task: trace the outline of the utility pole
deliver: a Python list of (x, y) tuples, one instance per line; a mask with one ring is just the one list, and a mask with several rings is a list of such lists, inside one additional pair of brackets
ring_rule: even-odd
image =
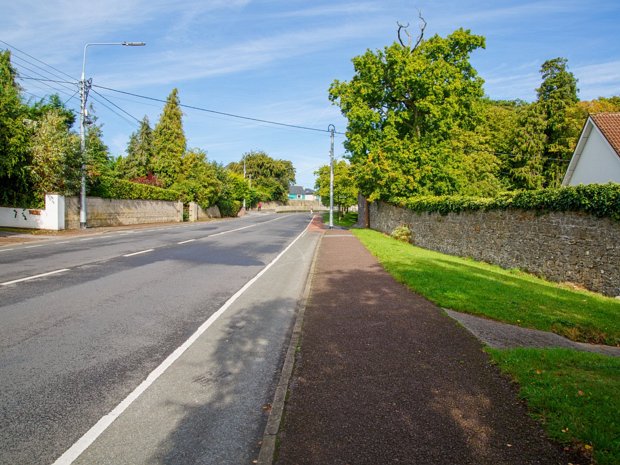
[(85, 80), (85, 68), (87, 47), (91, 46), (114, 45), (135, 47), (136, 46), (145, 46), (145, 42), (129, 42), (128, 41), (113, 43), (89, 43), (85, 44), (83, 52), (83, 64), (80, 85), (81, 102), (80, 115), (80, 139), (81, 161), (80, 211), (80, 229), (87, 229), (86, 183), (86, 148), (85, 137), (86, 109), (88, 93), (91, 87), (92, 79)]
[(334, 137), (335, 127), (332, 123), (328, 126), (328, 130), (330, 133), (330, 200), (329, 223), (329, 228), (333, 230), (333, 206), (334, 184)]
[[(245, 181), (246, 175), (246, 165), (245, 154), (243, 157), (243, 177)], [(246, 208), (246, 199), (244, 194), (243, 203), (243, 208), (245, 214)]]

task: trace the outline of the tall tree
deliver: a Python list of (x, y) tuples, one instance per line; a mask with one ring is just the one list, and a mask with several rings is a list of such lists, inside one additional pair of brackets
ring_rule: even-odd
[(173, 184), (180, 175), (182, 167), (182, 158), (185, 153), (186, 147), (186, 140), (182, 123), (182, 113), (177, 89), (175, 87), (168, 97), (159, 120), (153, 131), (153, 138), (152, 142), (153, 152), (152, 164), (154, 172), (163, 183), (167, 187)]
[(28, 169), (29, 161), (29, 139), (30, 131), (28, 124), (27, 110), (20, 97), (20, 89), (16, 81), (16, 71), (11, 64), (11, 58), (10, 51), (0, 51), (0, 187), (0, 204), (11, 206), (20, 206), (28, 201), (29, 193), (29, 173)]
[(110, 159), (109, 150), (102, 139), (103, 135), (101, 127), (93, 122), (88, 128), (86, 134), (86, 146), (85, 159), (86, 163), (88, 188), (90, 189), (98, 185), (100, 177), (111, 175), (113, 161)]
[[(346, 160), (340, 160), (334, 163), (334, 181), (333, 185), (334, 201), (334, 205), (338, 206), (338, 210), (342, 213), (346, 212), (349, 208), (357, 203), (357, 198), (358, 190), (355, 183), (350, 165)], [(323, 165), (314, 174), (317, 176), (315, 186), (323, 204), (327, 206), (330, 205), (330, 169), (329, 165)]]
[(545, 162), (546, 186), (551, 187), (558, 187), (572, 155), (581, 126), (575, 123), (571, 117), (571, 113), (578, 101), (577, 92), (577, 80), (572, 73), (567, 70), (567, 58), (554, 58), (543, 63), (540, 70), (542, 81), (541, 86), (537, 89), (538, 103), (546, 119), (545, 133), (547, 140), (544, 154)]
[(262, 151), (251, 151), (244, 154), (241, 162), (234, 162), (228, 165), (228, 168), (235, 173), (242, 174), (245, 159), (246, 177), (252, 180), (252, 187), (259, 193), (261, 201), (268, 201), (272, 200), (286, 202), (288, 198), (288, 193), (289, 185), (295, 182), (295, 169), (291, 161), (286, 160), (274, 159)]
[(463, 151), (482, 116), (483, 82), (469, 61), (471, 53), (485, 45), (485, 39), (460, 28), (445, 38), (436, 36), (423, 40), (423, 29), (414, 47), (400, 40), (382, 50), (370, 51), (353, 59), (355, 74), (350, 82), (334, 81), (330, 88), (330, 100), (341, 108), (343, 115), (348, 119), (346, 147), (350, 157), (357, 183), (364, 195), (372, 200), (380, 198), (385, 200), (398, 201), (417, 194), (446, 194), (458, 192), (461, 187), (468, 185), (469, 178), (484, 177), (489, 181), (484, 183), (497, 190), (498, 183), (494, 173), (498, 167), (492, 152), (483, 153), (470, 146), (468, 150), (479, 154), (480, 163), (471, 163), (473, 157)]
[(150, 126), (149, 121), (146, 115), (141, 122), (138, 130), (131, 134), (127, 149), (127, 155), (123, 163), (123, 176), (127, 179), (133, 179), (146, 176), (154, 170), (152, 166), (153, 152), (153, 132)]
[(30, 168), (33, 192), (38, 201), (42, 202), (46, 193), (73, 194), (79, 189), (80, 167), (79, 138), (74, 134), (69, 132), (67, 125), (67, 116), (57, 109), (52, 109), (42, 114), (40, 120), (36, 123), (31, 144), (32, 162)]

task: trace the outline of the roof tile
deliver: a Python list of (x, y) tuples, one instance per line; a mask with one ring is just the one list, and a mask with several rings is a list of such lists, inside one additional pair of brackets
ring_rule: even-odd
[(590, 116), (596, 125), (618, 155), (620, 157), (620, 112), (610, 112), (606, 113), (591, 114)]

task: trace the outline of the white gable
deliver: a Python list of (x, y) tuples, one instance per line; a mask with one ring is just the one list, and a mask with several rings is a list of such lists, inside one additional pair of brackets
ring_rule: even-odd
[(563, 186), (585, 184), (604, 184), (610, 182), (620, 183), (620, 158), (593, 121), (589, 117), (585, 126), (575, 150), (562, 184)]

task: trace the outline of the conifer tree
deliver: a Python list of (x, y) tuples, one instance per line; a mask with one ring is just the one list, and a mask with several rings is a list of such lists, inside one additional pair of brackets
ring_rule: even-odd
[(130, 136), (130, 140), (127, 149), (127, 155), (123, 167), (123, 174), (126, 179), (133, 179), (146, 176), (154, 171), (152, 166), (153, 150), (153, 133), (147, 116), (145, 116), (141, 122), (139, 129)]
[(154, 173), (164, 184), (167, 187), (173, 184), (179, 177), (182, 167), (182, 159), (186, 149), (186, 140), (182, 125), (182, 113), (177, 89), (175, 88), (168, 97), (162, 113), (158, 122), (153, 132), (153, 160), (152, 164)]

